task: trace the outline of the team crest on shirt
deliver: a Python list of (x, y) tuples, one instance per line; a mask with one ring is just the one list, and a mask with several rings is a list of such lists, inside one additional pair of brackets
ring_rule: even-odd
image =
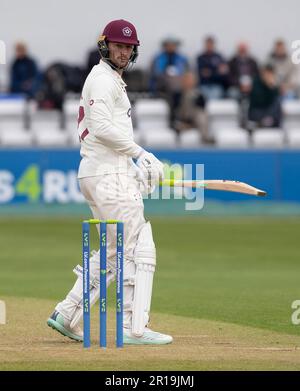
[(127, 112), (127, 115), (130, 119), (131, 115), (131, 108), (129, 108)]
[(124, 36), (129, 37), (132, 35), (132, 30), (128, 27), (124, 27), (122, 30)]

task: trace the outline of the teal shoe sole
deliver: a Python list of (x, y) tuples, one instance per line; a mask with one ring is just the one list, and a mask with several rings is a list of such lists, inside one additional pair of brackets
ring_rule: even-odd
[(70, 332), (59, 323), (54, 320), (50, 318), (47, 321), (47, 325), (60, 333), (64, 336), (69, 337), (69, 338), (78, 342), (82, 342), (83, 340), (83, 338), (76, 335)]

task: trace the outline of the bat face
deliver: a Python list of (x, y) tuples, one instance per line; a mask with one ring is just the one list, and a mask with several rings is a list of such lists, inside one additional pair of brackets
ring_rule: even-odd
[(199, 188), (203, 187), (206, 189), (211, 190), (228, 191), (246, 194), (258, 196), (266, 196), (267, 193), (263, 190), (254, 187), (246, 183), (237, 181), (225, 180), (203, 180), (199, 181), (187, 180), (165, 180), (160, 184), (163, 186), (178, 187)]
[(218, 190), (222, 190), (241, 193), (246, 194), (260, 196), (266, 196), (267, 193), (263, 190), (254, 187), (246, 183), (237, 181), (223, 180), (206, 180), (208, 181), (204, 181), (206, 189)]

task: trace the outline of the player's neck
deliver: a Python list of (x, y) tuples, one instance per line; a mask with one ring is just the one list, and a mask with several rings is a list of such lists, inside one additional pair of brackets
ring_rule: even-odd
[(122, 76), (124, 70), (120, 68), (119, 68), (110, 60), (104, 62), (108, 63), (107, 64), (121, 76)]

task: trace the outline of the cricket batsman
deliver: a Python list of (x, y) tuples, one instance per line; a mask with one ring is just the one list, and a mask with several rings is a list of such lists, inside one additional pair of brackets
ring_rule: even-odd
[[(137, 61), (139, 41), (134, 25), (124, 20), (114, 20), (107, 25), (99, 39), (98, 44), (101, 57), (99, 64), (94, 66), (85, 82), (80, 101), (78, 128), (81, 147), (80, 151), (81, 159), (78, 174), (80, 188), (90, 208), (95, 219), (105, 220), (112, 219), (124, 221), (124, 328), (123, 332), (125, 344), (140, 344), (161, 345), (171, 343), (173, 337), (151, 330), (148, 326), (153, 280), (156, 264), (156, 253), (150, 222), (145, 220), (142, 192), (150, 193), (163, 177), (163, 165), (153, 154), (146, 151), (134, 142), (131, 115), (131, 107), (126, 91), (126, 85), (122, 78), (123, 71)], [(83, 275), (81, 266), (77, 265), (74, 270), (77, 280), (65, 299), (57, 304), (53, 313), (47, 321), (49, 326), (72, 339), (79, 341), (83, 341), (83, 332), (79, 325), (83, 315)], [(90, 258), (90, 290), (91, 306), (98, 300), (100, 291), (99, 280), (100, 269), (99, 251), (93, 251)], [(116, 234), (114, 225), (107, 225), (108, 247), (107, 286), (115, 279)]]

